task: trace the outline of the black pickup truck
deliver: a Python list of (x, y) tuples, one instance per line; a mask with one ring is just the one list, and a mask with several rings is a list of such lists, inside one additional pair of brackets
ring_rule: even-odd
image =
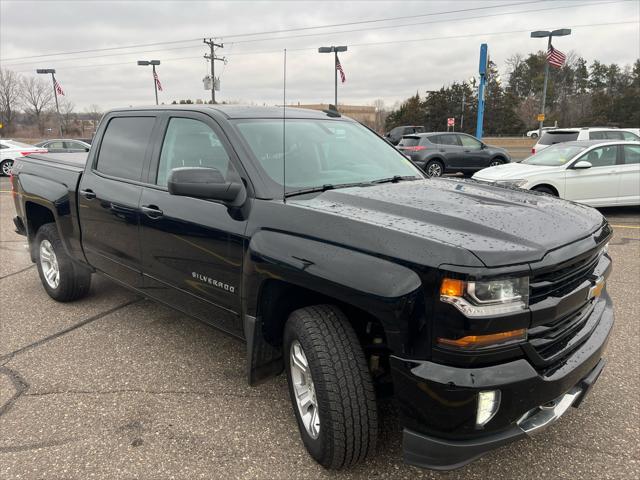
[(88, 295), (92, 273), (103, 274), (127, 287), (247, 341), (247, 378), (251, 385), (285, 371), (302, 440), (311, 455), (326, 468), (344, 468), (374, 454), (378, 429), (377, 398), (393, 395), (402, 427), (405, 462), (424, 467), (448, 470), (465, 464), (488, 451), (539, 430), (580, 404), (604, 367), (602, 356), (613, 322), (612, 305), (604, 284), (612, 265), (606, 248), (613, 231), (597, 210), (546, 195), (484, 184), (466, 179), (428, 178), (405, 157), (365, 127), (332, 111), (318, 112), (295, 109), (192, 105), (186, 108), (163, 107), (116, 110), (106, 114), (88, 154), (34, 155), (16, 160), (12, 175), (17, 231), (28, 236), (30, 251), (48, 295), (61, 302)]

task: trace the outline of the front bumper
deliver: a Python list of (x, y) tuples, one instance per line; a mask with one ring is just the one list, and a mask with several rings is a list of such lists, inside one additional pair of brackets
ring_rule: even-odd
[[(489, 451), (538, 431), (557, 420), (571, 406), (577, 407), (586, 395), (604, 367), (602, 357), (613, 323), (613, 311), (610, 298), (605, 293), (591, 314), (599, 316), (597, 326), (587, 340), (559, 364), (542, 371), (535, 369), (525, 358), (503, 364), (480, 368), (458, 368), (425, 361), (409, 361), (392, 356), (392, 368), (396, 397), (404, 430), (403, 437), (404, 458), (407, 463), (426, 468), (445, 470), (461, 467)], [(501, 390), (501, 402), (497, 414), (482, 430), (475, 427), (478, 392), (485, 390)]]

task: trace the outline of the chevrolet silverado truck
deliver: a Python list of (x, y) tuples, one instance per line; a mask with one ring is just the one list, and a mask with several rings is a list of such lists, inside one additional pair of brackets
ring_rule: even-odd
[(105, 116), (88, 154), (36, 154), (15, 160), (12, 177), (17, 232), (25, 234), (44, 289), (55, 301), (71, 301), (89, 294), (92, 273), (102, 274), (127, 287), (246, 341), (247, 379), (252, 386), (284, 371), (301, 438), (311, 456), (326, 468), (343, 469), (374, 454), (378, 429), (377, 403), (382, 396), (393, 396), (403, 431), (403, 453), (406, 463), (433, 469), (455, 469), (493, 449), (543, 429), (582, 402), (604, 367), (603, 352), (613, 324), (612, 303), (604, 285), (612, 267), (607, 245), (613, 231), (597, 210), (542, 194), (461, 179), (429, 178), (374, 132), (334, 111), (320, 112), (295, 109), (189, 105), (115, 110)]

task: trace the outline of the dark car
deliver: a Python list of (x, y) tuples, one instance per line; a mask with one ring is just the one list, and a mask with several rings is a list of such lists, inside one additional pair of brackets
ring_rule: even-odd
[(398, 145), (403, 136), (413, 134), (423, 133), (426, 129), (422, 126), (399, 126), (394, 128), (386, 134), (385, 133), (385, 137), (393, 146)]
[(469, 176), (481, 169), (511, 162), (510, 154), (504, 149), (487, 145), (471, 135), (461, 133), (431, 132), (404, 136), (398, 145), (398, 149), (410, 157), (413, 162), (430, 176), (438, 177), (446, 173), (455, 173), (460, 172)]
[(36, 144), (37, 147), (46, 148), (51, 153), (72, 153), (89, 152), (91, 145), (80, 140), (66, 139), (50, 139)]
[[(287, 377), (294, 415), (306, 450), (324, 467), (339, 469), (374, 456), (379, 423), (376, 393), (393, 395), (403, 430), (404, 460), (411, 464), (438, 469), (458, 468), (488, 451), (542, 429), (582, 402), (604, 367), (603, 353), (613, 324), (613, 307), (605, 284), (612, 267), (607, 245), (613, 230), (597, 210), (544, 194), (454, 178), (429, 178), (400, 153), (363, 126), (338, 114), (298, 109), (284, 109), (212, 105), (163, 106), (107, 112), (89, 153), (29, 155), (15, 160), (12, 179), (16, 231), (27, 236), (31, 255), (45, 291), (57, 301), (70, 301), (97, 292), (101, 285), (90, 288), (94, 272), (246, 341), (247, 364), (220, 358), (233, 376), (243, 371), (252, 385), (284, 371)], [(282, 448), (274, 431), (251, 445), (255, 451)], [(269, 403), (280, 383), (253, 392)], [(580, 424), (565, 424), (564, 435), (580, 434)], [(601, 421), (593, 404), (584, 417), (589, 422)], [(210, 365), (194, 363), (187, 359), (184, 373)], [(117, 322), (108, 322), (103, 328), (117, 328)], [(389, 461), (386, 452), (374, 461)], [(260, 416), (247, 411), (257, 424)]]

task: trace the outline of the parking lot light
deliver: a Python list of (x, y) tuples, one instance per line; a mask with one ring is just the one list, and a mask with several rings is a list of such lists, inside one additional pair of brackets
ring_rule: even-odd
[(338, 109), (337, 92), (337, 85), (338, 61), (337, 52), (344, 52), (348, 50), (348, 46), (331, 46), (329, 47), (319, 47), (318, 50), (319, 53), (334, 53), (334, 103), (336, 110)]
[(153, 60), (149, 61), (143, 60), (138, 60), (137, 63), (140, 66), (147, 66), (151, 65), (152, 66), (153, 74), (153, 79), (156, 105), (158, 105), (158, 96), (157, 89), (156, 72), (155, 67), (161, 63), (159, 60)]

